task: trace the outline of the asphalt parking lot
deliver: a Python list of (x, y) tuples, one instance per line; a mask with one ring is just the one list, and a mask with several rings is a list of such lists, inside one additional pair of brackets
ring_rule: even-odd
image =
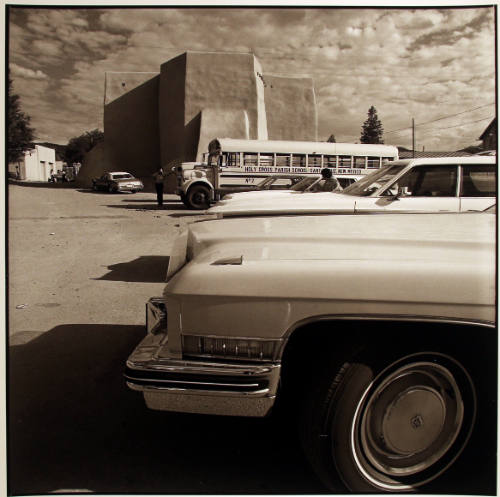
[(319, 493), (324, 491), (304, 459), (293, 435), (276, 419), (245, 419), (161, 413), (146, 409), (140, 395), (125, 386), (122, 376), (124, 361), (144, 334), (144, 304), (150, 296), (161, 294), (172, 241), (185, 225), (199, 218), (199, 212), (187, 211), (177, 196), (167, 196), (163, 210), (156, 209), (154, 193), (112, 194), (69, 188), (23, 186), (11, 183), (8, 187), (9, 302), (8, 403), (8, 492), (13, 495), (76, 492), (113, 493)]
[[(39, 187), (10, 184), (8, 188), (8, 419), (8, 490), (10, 495), (61, 493), (204, 494), (315, 494), (326, 492), (304, 459), (295, 436), (283, 415), (262, 419), (229, 418), (165, 413), (147, 410), (139, 394), (126, 387), (122, 376), (125, 360), (144, 334), (144, 306), (149, 297), (161, 294), (173, 240), (187, 224), (200, 219), (200, 212), (187, 210), (176, 196), (167, 195), (164, 209), (157, 209), (154, 193), (111, 194), (51, 185)], [(486, 453), (484, 460), (460, 460), (430, 493), (495, 494), (494, 457)], [(483, 488), (471, 488), (471, 475), (484, 484)]]

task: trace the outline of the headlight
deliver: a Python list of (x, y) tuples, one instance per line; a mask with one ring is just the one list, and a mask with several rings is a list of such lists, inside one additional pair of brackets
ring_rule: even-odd
[(190, 335), (182, 335), (183, 351), (183, 355), (210, 358), (221, 358), (237, 360), (264, 361), (276, 361), (282, 341), (281, 339), (266, 339), (222, 337), (212, 336)]

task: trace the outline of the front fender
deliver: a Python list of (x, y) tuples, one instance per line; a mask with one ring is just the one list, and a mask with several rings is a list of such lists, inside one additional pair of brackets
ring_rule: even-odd
[(183, 183), (181, 190), (183, 194), (187, 194), (188, 191), (190, 187), (201, 184), (201, 185), (205, 186), (211, 190), (213, 190), (213, 186), (212, 183), (205, 178), (193, 178)]

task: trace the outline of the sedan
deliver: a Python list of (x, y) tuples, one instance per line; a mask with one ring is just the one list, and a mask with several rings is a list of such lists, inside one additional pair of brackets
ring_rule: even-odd
[(132, 193), (135, 193), (145, 188), (142, 182), (131, 174), (126, 172), (106, 172), (99, 178), (92, 179), (92, 187), (94, 191), (103, 190), (113, 193), (128, 191)]

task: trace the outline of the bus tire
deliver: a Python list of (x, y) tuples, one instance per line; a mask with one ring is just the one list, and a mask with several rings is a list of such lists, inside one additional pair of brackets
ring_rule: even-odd
[(200, 210), (209, 208), (210, 204), (210, 192), (209, 188), (203, 185), (194, 185), (187, 191), (186, 197), (187, 207), (190, 208)]

